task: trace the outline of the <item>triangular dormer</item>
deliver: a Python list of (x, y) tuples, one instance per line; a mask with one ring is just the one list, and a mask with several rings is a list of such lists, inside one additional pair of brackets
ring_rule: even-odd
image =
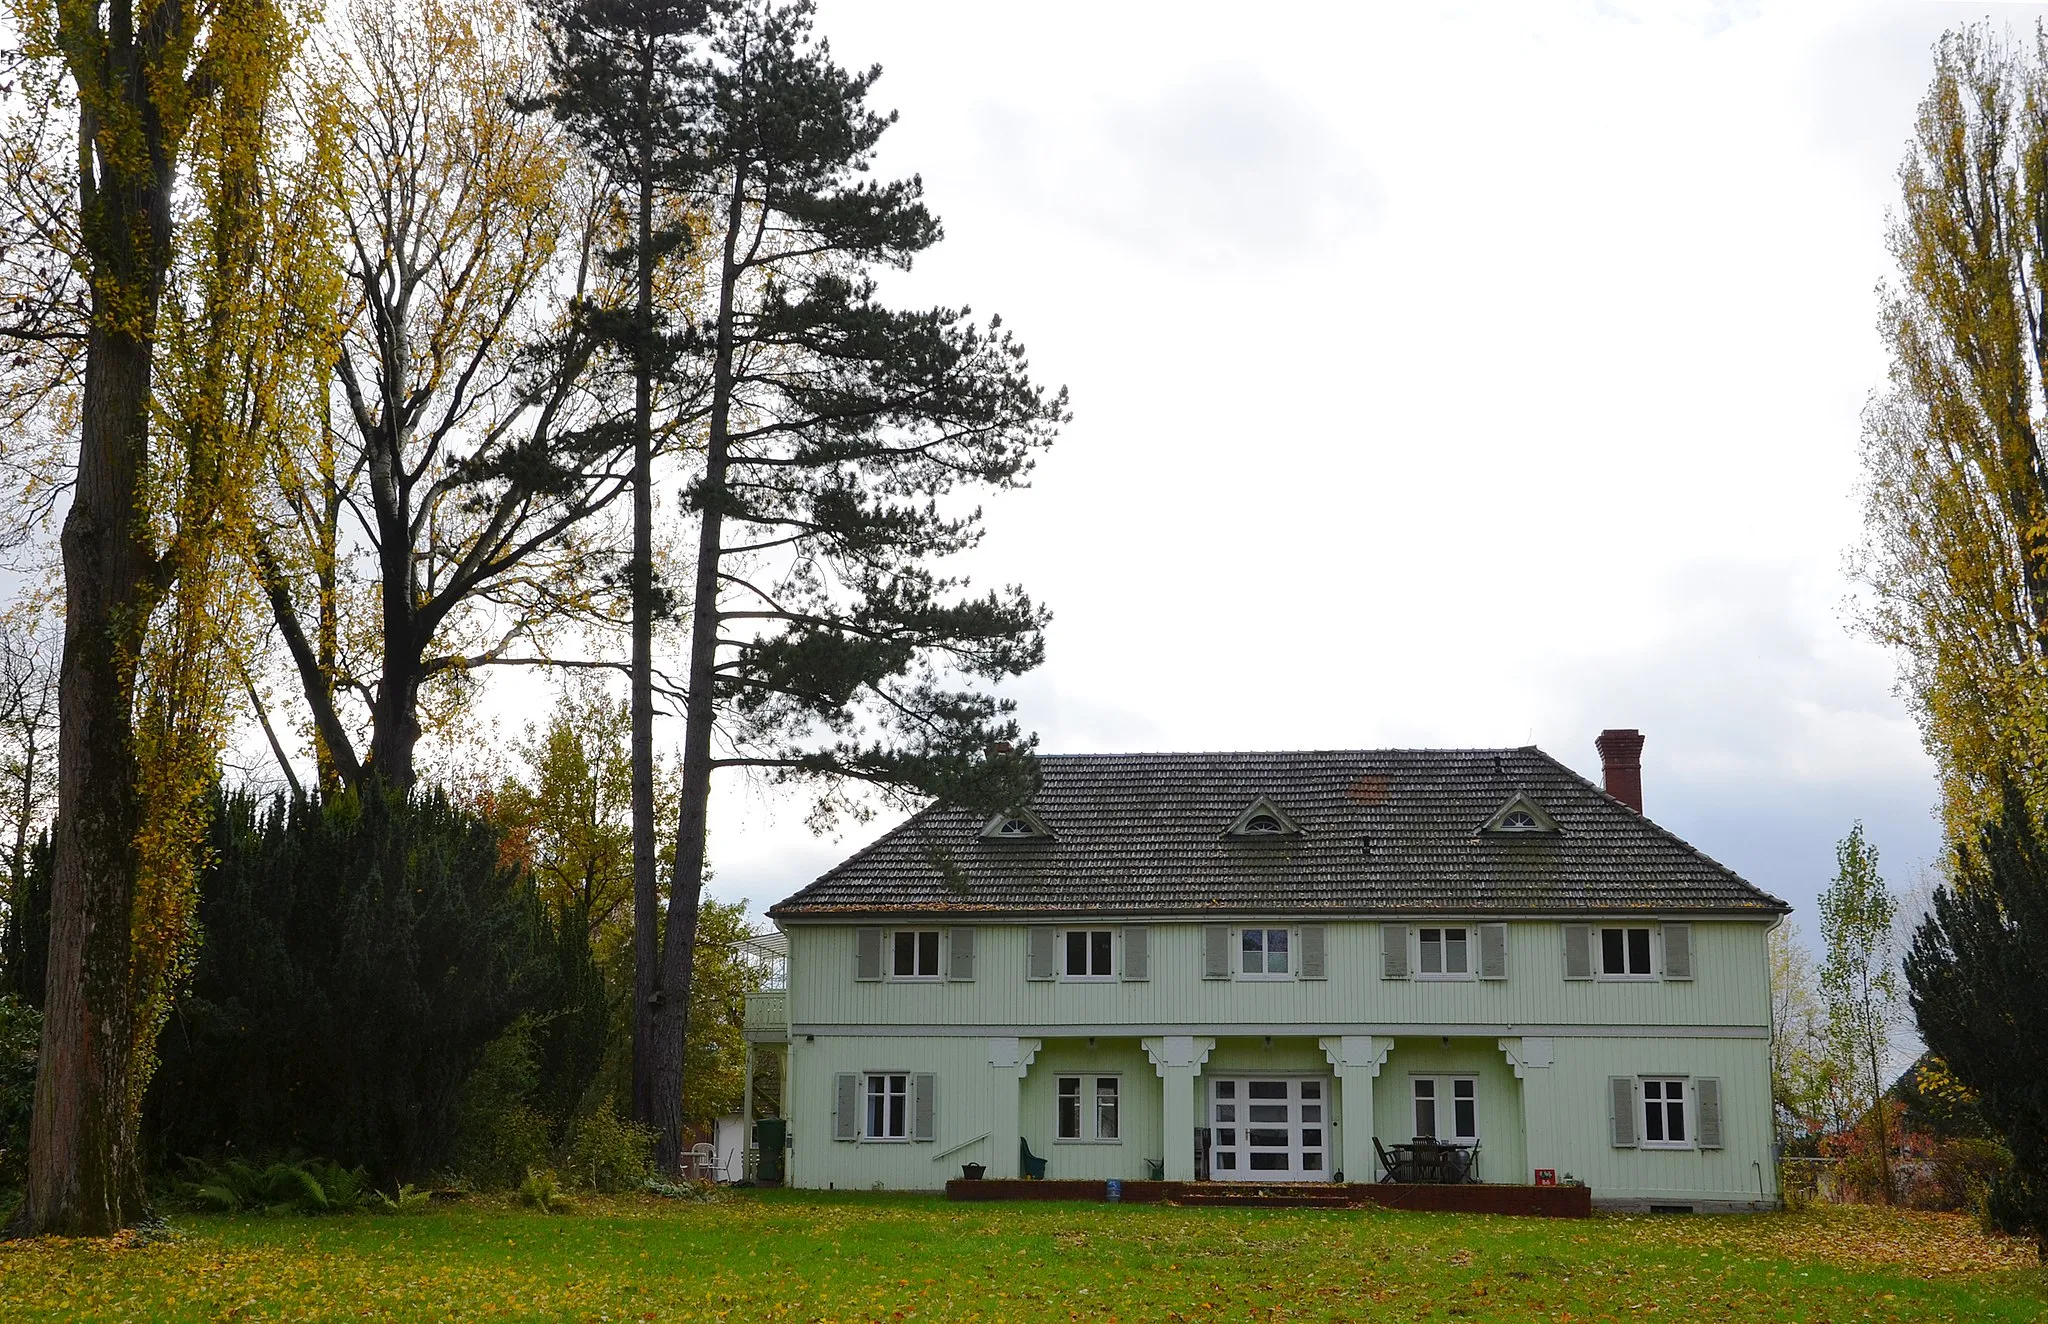
[(1556, 820), (1524, 792), (1517, 791), (1503, 806), (1492, 815), (1480, 829), (1481, 834), (1514, 836), (1519, 835), (1556, 835), (1562, 830)]
[(981, 839), (995, 841), (1043, 841), (1053, 839), (1055, 834), (1035, 812), (1028, 808), (1019, 808), (1014, 810), (994, 815), (988, 819), (978, 834)]
[(1292, 838), (1302, 835), (1302, 828), (1269, 798), (1262, 796), (1241, 812), (1223, 835), (1230, 838), (1255, 840)]

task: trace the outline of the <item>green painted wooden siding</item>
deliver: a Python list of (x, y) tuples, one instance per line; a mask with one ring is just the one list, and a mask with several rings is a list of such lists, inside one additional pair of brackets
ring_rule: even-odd
[(1769, 1027), (1769, 996), (1764, 923), (1695, 921), (1691, 922), (1692, 980), (1623, 982), (1564, 980), (1562, 925), (1551, 921), (1514, 921), (1507, 925), (1508, 971), (1504, 980), (1382, 980), (1379, 924), (1331, 921), (1325, 925), (1327, 979), (1270, 982), (1202, 979), (1202, 924), (1150, 925), (1148, 976), (1143, 982), (1083, 983), (1026, 979), (1026, 925), (979, 925), (972, 982), (860, 982), (855, 979), (855, 925), (790, 925), (790, 1019), (793, 1027), (960, 1027), (971, 1034), (993, 1027), (1129, 1026), (1132, 1033), (1156, 1032), (1160, 1026), (1435, 1025)]

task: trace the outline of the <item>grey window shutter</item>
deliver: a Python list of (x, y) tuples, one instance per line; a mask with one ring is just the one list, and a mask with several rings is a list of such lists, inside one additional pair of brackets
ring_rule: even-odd
[(1409, 926), (1383, 922), (1381, 926), (1382, 946), (1382, 979), (1408, 979)]
[(1584, 924), (1564, 924), (1563, 929), (1564, 951), (1564, 978), (1570, 980), (1593, 979), (1592, 956), (1592, 927)]
[(1228, 925), (1205, 925), (1203, 931), (1203, 978), (1213, 980), (1230, 978), (1229, 945), (1230, 930)]
[(932, 1142), (935, 1138), (935, 1075), (930, 1073), (918, 1073), (913, 1078), (915, 1096), (913, 1106), (913, 1140), (920, 1142)]
[(1700, 1078), (1695, 1081), (1696, 1121), (1696, 1144), (1703, 1149), (1718, 1149), (1723, 1148), (1721, 1098), (1721, 1081), (1717, 1078)]
[(1056, 978), (1056, 961), (1058, 941), (1058, 930), (1052, 926), (1031, 926), (1027, 934), (1027, 978), (1033, 980), (1050, 980)]
[(975, 965), (976, 929), (971, 927), (955, 927), (950, 929), (948, 936), (948, 980), (963, 982), (972, 981), (975, 977)]
[(1326, 938), (1325, 925), (1303, 925), (1299, 932), (1299, 977), (1305, 979), (1326, 979)]
[(1480, 961), (1479, 975), (1481, 979), (1498, 980), (1507, 978), (1507, 926), (1503, 923), (1488, 923), (1478, 925)]
[(1691, 925), (1687, 923), (1666, 923), (1662, 928), (1664, 947), (1664, 978), (1671, 980), (1689, 980), (1693, 978), (1693, 964), (1691, 934)]
[(853, 1073), (838, 1073), (835, 1079), (836, 1097), (834, 1116), (834, 1139), (838, 1141), (855, 1141), (858, 1136), (859, 1077)]
[(1611, 1077), (1610, 1084), (1612, 1143), (1613, 1147), (1635, 1147), (1637, 1143), (1635, 1121), (1635, 1083), (1633, 1077)]
[(1149, 979), (1149, 930), (1144, 926), (1124, 926), (1123, 931), (1123, 955), (1122, 978), (1127, 981), (1145, 981)]
[(859, 928), (856, 935), (856, 980), (874, 981), (882, 979), (882, 967), (884, 939), (883, 929), (878, 928)]

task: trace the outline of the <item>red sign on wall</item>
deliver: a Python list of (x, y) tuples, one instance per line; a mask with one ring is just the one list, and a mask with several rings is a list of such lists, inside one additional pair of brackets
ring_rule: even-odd
[(1540, 1168), (1534, 1171), (1534, 1184), (1539, 1187), (1552, 1187), (1557, 1185), (1556, 1169)]

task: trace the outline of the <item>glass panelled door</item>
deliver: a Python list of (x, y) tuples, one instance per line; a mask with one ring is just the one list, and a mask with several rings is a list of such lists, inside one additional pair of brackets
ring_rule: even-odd
[(1256, 1181), (1328, 1181), (1330, 1084), (1327, 1079), (1311, 1077), (1224, 1077), (1209, 1081), (1211, 1143), (1210, 1175), (1213, 1180)]

